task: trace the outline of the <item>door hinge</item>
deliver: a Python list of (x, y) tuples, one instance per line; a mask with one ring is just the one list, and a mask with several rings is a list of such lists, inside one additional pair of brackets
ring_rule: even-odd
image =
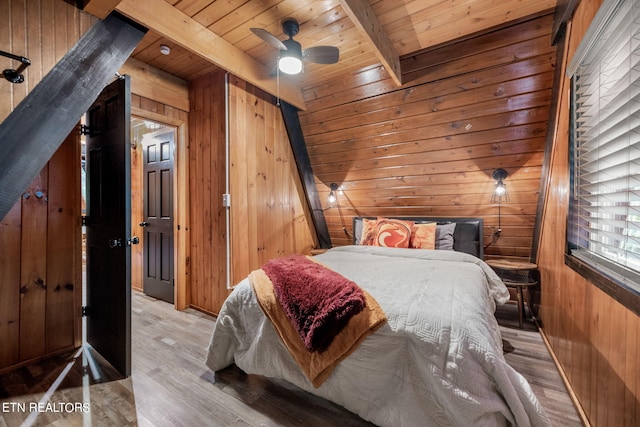
[(91, 136), (91, 131), (89, 127), (87, 125), (83, 124), (80, 127), (80, 134), (83, 135), (87, 135)]
[(81, 225), (83, 226), (87, 226), (87, 216), (82, 216), (81, 219)]
[(82, 306), (82, 317), (86, 317), (90, 315), (90, 308), (87, 306)]

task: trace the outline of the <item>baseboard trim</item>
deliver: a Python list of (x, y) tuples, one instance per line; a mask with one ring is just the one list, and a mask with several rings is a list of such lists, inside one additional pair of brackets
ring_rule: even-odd
[(54, 357), (67, 352), (71, 352), (79, 348), (78, 346), (72, 345), (48, 353), (25, 360), (0, 368), (0, 376), (6, 373), (43, 360)]
[(539, 332), (546, 347), (555, 365), (568, 392), (570, 398), (579, 416), (584, 427), (591, 427), (591, 424), (579, 401), (577, 396), (564, 370), (551, 346), (546, 334), (537, 319), (535, 319)]

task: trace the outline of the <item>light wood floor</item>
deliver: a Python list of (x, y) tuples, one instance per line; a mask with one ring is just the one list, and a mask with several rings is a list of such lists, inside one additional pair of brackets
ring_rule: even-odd
[[(214, 375), (202, 364), (215, 319), (193, 310), (177, 312), (168, 304), (134, 292), (132, 324), (133, 338), (133, 373), (131, 378), (89, 385), (92, 381), (80, 364), (82, 357), (73, 358), (73, 354), (63, 355), (47, 364), (37, 364), (0, 376), (0, 427), (53, 425), (58, 426), (188, 426), (371, 426), (367, 422), (338, 406), (304, 392), (286, 383), (245, 374), (234, 365)], [(506, 357), (509, 363), (527, 378), (555, 426), (572, 427), (581, 424), (551, 359), (533, 323), (527, 322), (523, 330), (518, 329), (515, 307), (510, 305), (496, 313), (501, 326)], [(30, 413), (29, 406), (41, 401), (44, 406), (48, 400), (59, 406), (40, 407), (40, 411)], [(51, 383), (60, 377), (66, 367), (67, 372), (57, 390), (47, 392)], [(65, 407), (64, 401), (74, 405)], [(103, 375), (110, 376), (106, 369)]]

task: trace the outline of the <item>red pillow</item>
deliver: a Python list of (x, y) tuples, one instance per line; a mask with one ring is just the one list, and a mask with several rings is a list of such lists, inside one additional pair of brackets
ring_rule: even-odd
[(376, 246), (403, 248), (408, 248), (409, 246), (411, 235), (411, 231), (414, 225), (414, 221), (407, 221), (396, 219), (382, 218), (378, 218), (377, 222), (376, 233), (374, 244)]

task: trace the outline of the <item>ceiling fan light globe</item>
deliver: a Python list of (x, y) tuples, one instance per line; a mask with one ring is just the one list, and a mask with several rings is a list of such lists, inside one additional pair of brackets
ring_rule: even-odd
[(288, 74), (299, 74), (302, 70), (302, 60), (298, 58), (290, 56), (285, 56), (280, 58), (278, 62), (278, 66), (281, 72)]

